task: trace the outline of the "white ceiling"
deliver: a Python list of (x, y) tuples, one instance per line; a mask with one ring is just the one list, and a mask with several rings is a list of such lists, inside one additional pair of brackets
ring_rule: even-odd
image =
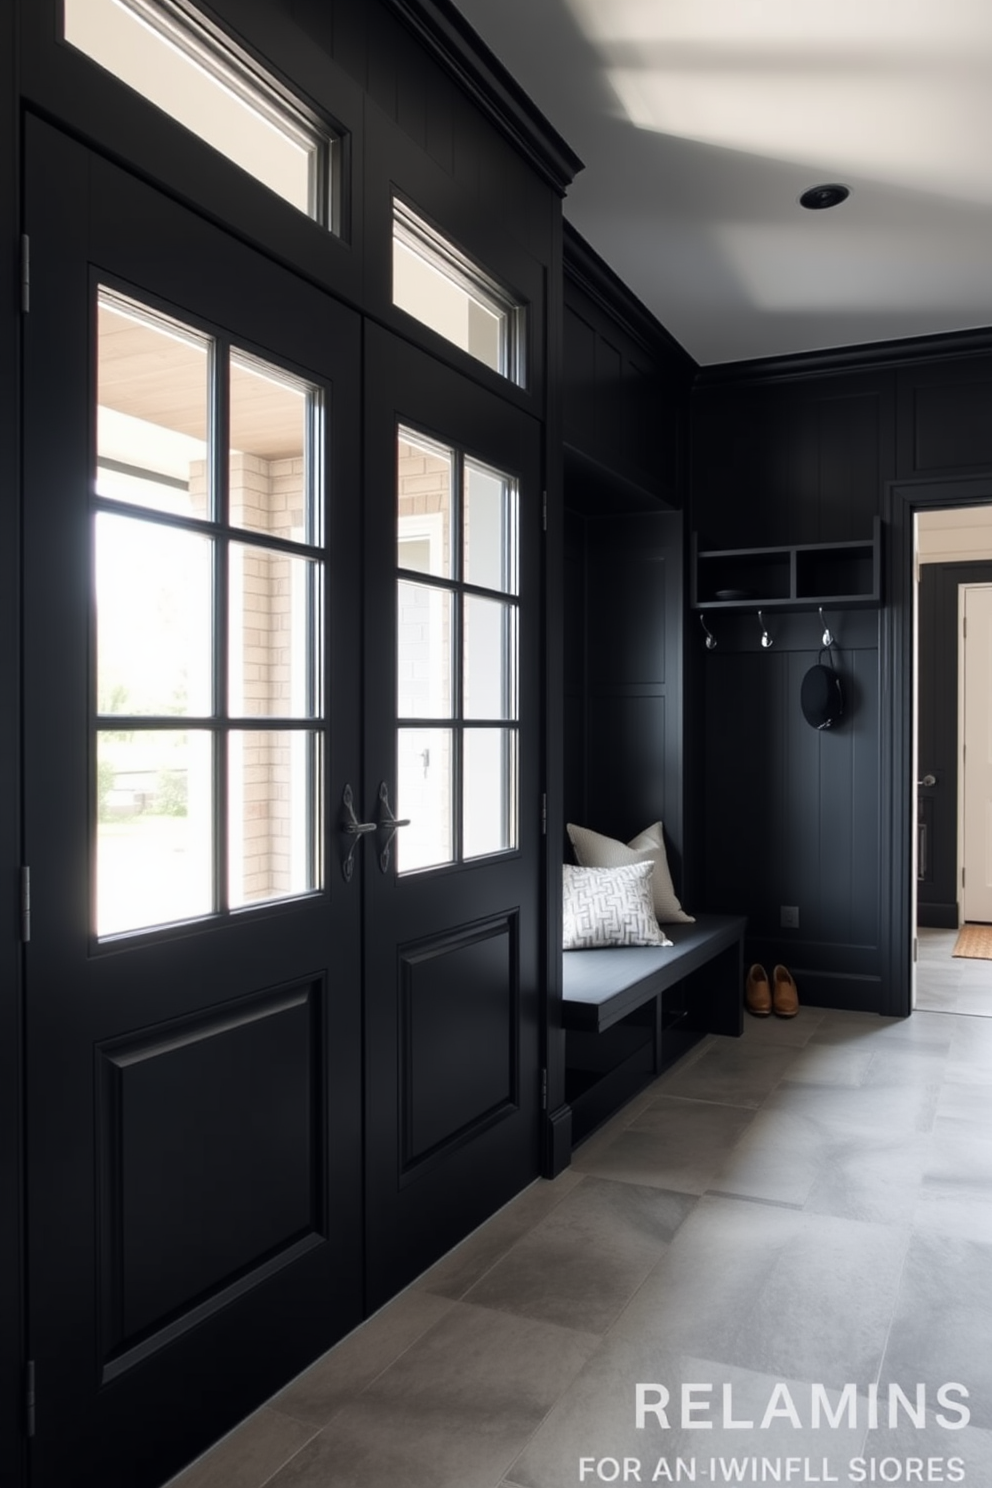
[[(565, 198), (568, 219), (698, 362), (707, 364), (992, 325), (992, 0), (668, 0), (455, 0), (460, 11), (586, 164)], [(850, 199), (829, 211), (804, 211), (797, 199), (809, 186), (831, 182), (849, 185)]]

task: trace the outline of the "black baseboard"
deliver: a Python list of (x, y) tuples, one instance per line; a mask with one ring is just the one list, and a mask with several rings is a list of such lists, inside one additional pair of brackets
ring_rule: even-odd
[(842, 1010), (888, 1014), (890, 1010), (885, 999), (882, 980), (876, 976), (817, 971), (793, 967), (792, 972), (798, 987), (800, 1006), (810, 1006)]
[(556, 1177), (570, 1165), (572, 1149), (572, 1114), (570, 1108), (566, 1103), (555, 1110), (546, 1114), (543, 1133), (542, 1176), (548, 1179)]
[(958, 929), (958, 906), (956, 902), (949, 904), (923, 903), (918, 901), (917, 908), (917, 926), (924, 928)]

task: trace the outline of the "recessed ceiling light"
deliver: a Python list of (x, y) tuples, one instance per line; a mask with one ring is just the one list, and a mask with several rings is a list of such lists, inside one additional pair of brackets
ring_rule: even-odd
[(811, 187), (802, 194), (799, 200), (803, 207), (812, 210), (819, 210), (833, 207), (846, 200), (850, 193), (850, 188), (841, 184), (833, 183)]

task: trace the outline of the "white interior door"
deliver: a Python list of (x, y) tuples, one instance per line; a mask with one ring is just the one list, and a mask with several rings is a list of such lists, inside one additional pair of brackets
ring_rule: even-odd
[(962, 781), (962, 908), (964, 921), (992, 922), (992, 585), (966, 585), (961, 587), (962, 619), (961, 733), (963, 756), (960, 777)]

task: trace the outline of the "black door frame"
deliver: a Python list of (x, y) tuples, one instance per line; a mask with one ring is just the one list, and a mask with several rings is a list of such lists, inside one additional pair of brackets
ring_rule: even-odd
[(880, 769), (888, 775), (881, 783), (882, 905), (887, 925), (886, 960), (888, 975), (883, 992), (885, 1014), (904, 1018), (911, 1013), (912, 958), (913, 954), (911, 800), (916, 788), (913, 772), (914, 729), (913, 724), (914, 518), (918, 511), (992, 504), (992, 474), (892, 482), (886, 489), (884, 510), (887, 542), (886, 605), (882, 612), (881, 661), (881, 740)]

